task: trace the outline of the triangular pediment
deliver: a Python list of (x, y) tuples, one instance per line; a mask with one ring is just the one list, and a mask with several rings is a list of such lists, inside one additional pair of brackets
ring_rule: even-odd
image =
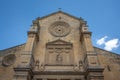
[(64, 41), (60, 39), (50, 42), (46, 43), (48, 44), (72, 44), (72, 43)]
[(58, 11), (53, 13), (46, 15), (48, 16), (44, 16), (38, 19), (43, 19), (49, 17), (60, 13), (69, 17), (79, 20), (81, 20), (81, 18), (78, 18), (67, 13), (62, 11)]

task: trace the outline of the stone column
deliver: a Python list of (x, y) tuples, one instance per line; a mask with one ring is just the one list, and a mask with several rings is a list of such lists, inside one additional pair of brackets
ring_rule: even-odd
[(103, 74), (102, 73), (104, 69), (100, 66), (99, 61), (97, 55), (94, 50), (91, 40), (91, 32), (88, 31), (88, 26), (87, 28), (86, 24), (83, 24), (81, 32), (80, 40), (82, 44), (84, 51), (84, 60), (83, 61), (84, 65), (84, 69), (86, 73), (86, 76), (87, 80), (100, 80), (98, 79), (103, 80), (105, 80), (103, 78)]

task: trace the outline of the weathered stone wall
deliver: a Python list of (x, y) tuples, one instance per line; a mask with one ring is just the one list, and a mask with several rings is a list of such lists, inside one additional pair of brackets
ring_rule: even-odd
[[(7, 49), (1, 51), (0, 54), (0, 80), (12, 80), (13, 78), (14, 72), (13, 68), (18, 65), (19, 61), (20, 55), (21, 52), (24, 47), (25, 44), (21, 45)], [(11, 55), (15, 55), (15, 57), (8, 57)], [(9, 60), (11, 59), (15, 61), (13, 61)], [(4, 64), (3, 61), (3, 60), (5, 60)], [(6, 56), (6, 60), (5, 58)], [(13, 59), (14, 58), (16, 59)]]
[[(104, 80), (120, 80), (120, 75), (119, 77), (120, 71), (120, 55), (118, 55), (118, 54), (103, 50), (103, 49), (98, 48), (94, 47), (96, 53), (97, 53), (100, 64), (101, 65), (103, 65), (101, 66), (105, 68), (103, 75), (104, 73)], [(16, 47), (10, 48), (0, 52), (0, 62), (1, 60), (0, 67), (0, 80), (12, 80), (14, 74), (14, 70), (13, 69), (19, 62), (19, 55), (22, 50), (23, 50), (24, 46), (25, 45), (21, 45)], [(16, 58), (16, 60), (14, 64), (7, 67), (2, 65), (2, 61), (4, 57), (8, 55), (9, 54), (15, 54)]]
[(103, 71), (104, 76), (104, 80), (120, 80), (120, 74), (119, 76), (120, 72), (120, 55), (118, 55), (118, 54), (103, 50), (99, 48), (96, 48), (95, 46), (95, 50), (98, 56), (99, 61), (101, 66), (105, 68), (104, 73)]

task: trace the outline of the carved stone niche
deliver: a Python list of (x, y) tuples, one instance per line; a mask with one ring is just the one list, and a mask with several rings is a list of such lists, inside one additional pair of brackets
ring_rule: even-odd
[(44, 65), (64, 65), (62, 66), (67, 65), (73, 65), (73, 61), (74, 63), (73, 59), (74, 61), (73, 57), (74, 59), (73, 54), (73, 47), (72, 43), (64, 41), (59, 39), (59, 40), (54, 41), (50, 42), (49, 41), (46, 45), (46, 49), (45, 62), (46, 64)]
[(10, 54), (8, 55), (7, 55), (3, 58), (2, 63), (3, 66), (7, 67), (14, 64), (15, 60), (16, 60), (16, 56), (14, 54)]

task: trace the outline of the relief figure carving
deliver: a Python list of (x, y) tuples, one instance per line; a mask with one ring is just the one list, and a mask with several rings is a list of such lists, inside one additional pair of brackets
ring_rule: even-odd
[(62, 62), (62, 57), (61, 53), (58, 53), (56, 57), (56, 61), (58, 62)]
[(36, 60), (35, 63), (35, 70), (44, 70), (44, 67), (43, 63), (42, 63), (38, 60)]

